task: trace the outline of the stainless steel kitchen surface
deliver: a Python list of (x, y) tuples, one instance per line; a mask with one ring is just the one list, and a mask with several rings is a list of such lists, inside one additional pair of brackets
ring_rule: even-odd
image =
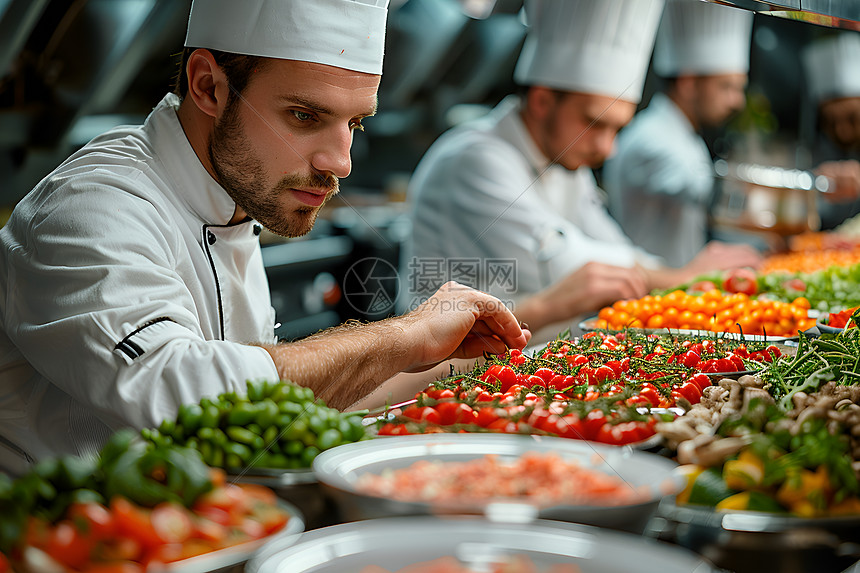
[[(403, 202), (409, 176), (425, 150), (446, 128), (488, 110), (515, 88), (511, 76), (526, 32), (520, 14), (523, 0), (391, 0), (384, 71), (379, 93), (379, 114), (365, 122), (367, 132), (355, 134), (352, 175), (342, 182), (341, 196), (325, 209), (310, 236), (290, 241), (267, 239), (263, 250), (281, 326), (278, 333), (285, 338), (298, 337), (352, 318), (375, 319), (393, 313), (397, 294), (396, 275), (402, 242), (408, 231)], [(191, 0), (0, 0), (0, 222), (4, 222), (14, 204), (66, 157), (96, 135), (116, 125), (140, 122), (173, 85)], [(725, 130), (708, 135), (715, 156), (790, 169), (811, 168), (815, 121), (798, 61), (799, 52), (805, 44), (832, 31), (829, 26), (858, 29), (860, 2), (852, 0), (783, 0), (767, 3), (754, 0), (722, 2), (755, 11), (748, 110)], [(374, 297), (348, 281), (357, 274), (372, 275), (379, 285)], [(649, 74), (642, 106), (656, 89), (658, 79)]]

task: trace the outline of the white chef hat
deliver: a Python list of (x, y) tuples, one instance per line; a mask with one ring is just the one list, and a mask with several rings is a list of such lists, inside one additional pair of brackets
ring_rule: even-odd
[(605, 95), (636, 103), (640, 101), (653, 44), (664, 0), (525, 0), (527, 23), (530, 27), (515, 70), (514, 80), (521, 85), (539, 85), (562, 90)]
[(860, 33), (852, 31), (844, 31), (836, 35), (818, 40), (804, 50), (802, 56), (809, 89), (813, 100), (817, 102), (825, 99), (860, 96)]
[(683, 74), (702, 75), (712, 75), (730, 73), (747, 73), (749, 69), (750, 45), (753, 15), (750, 11), (699, 0), (668, 0), (657, 36), (654, 51), (654, 69), (657, 74), (666, 77), (676, 77)]
[(185, 46), (210, 49), (239, 54), (313, 62), (373, 74), (381, 74), (388, 0), (193, 0), (189, 17)]

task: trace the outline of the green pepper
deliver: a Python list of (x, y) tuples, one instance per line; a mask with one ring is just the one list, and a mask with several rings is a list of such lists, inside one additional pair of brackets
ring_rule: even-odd
[(224, 445), (224, 450), (228, 460), (233, 458), (230, 456), (237, 456), (241, 462), (237, 467), (240, 467), (246, 464), (251, 460), (253, 453), (250, 447), (244, 444), (236, 442), (229, 442)]
[(226, 435), (236, 442), (248, 445), (254, 450), (261, 450), (265, 445), (262, 437), (249, 430), (248, 429), (236, 426), (231, 426), (226, 429)]
[(197, 404), (182, 404), (179, 408), (177, 419), (179, 424), (181, 424), (184, 430), (185, 435), (189, 436), (194, 434), (200, 426), (203, 413), (203, 408)]
[(278, 403), (279, 411), (283, 414), (294, 416), (294, 417), (299, 415), (304, 411), (304, 407), (300, 403), (293, 401), (283, 400)]
[(289, 440), (298, 440), (307, 433), (308, 429), (307, 422), (301, 418), (298, 418), (293, 421), (291, 425), (287, 427), (286, 431), (282, 434), (282, 438)]
[(287, 456), (294, 457), (300, 456), (305, 449), (305, 445), (301, 441), (295, 440), (291, 440), (286, 443), (282, 448), (284, 452)]
[(301, 461), (306, 467), (310, 467), (313, 461), (320, 453), (320, 449), (314, 446), (309, 446), (302, 452), (301, 457)]
[(218, 427), (221, 413), (217, 406), (213, 404), (202, 406), (202, 411), (200, 421), (200, 427), (205, 428), (214, 428)]
[(264, 432), (262, 436), (264, 442), (266, 446), (276, 443), (279, 435), (279, 428), (271, 424)]
[(342, 442), (342, 435), (337, 429), (331, 428), (321, 433), (318, 437), (317, 441), (317, 445), (320, 450), (324, 451), (340, 445)]
[(266, 428), (275, 423), (275, 421), (279, 414), (279, 405), (269, 398), (266, 398), (258, 403), (258, 410), (255, 421), (261, 428)]
[(257, 409), (252, 403), (243, 402), (233, 406), (227, 416), (227, 423), (231, 426), (245, 426), (251, 422), (255, 417), (257, 413)]
[(261, 381), (256, 381), (246, 380), (247, 395), (248, 399), (252, 402), (257, 402), (263, 399), (265, 395), (265, 382)]

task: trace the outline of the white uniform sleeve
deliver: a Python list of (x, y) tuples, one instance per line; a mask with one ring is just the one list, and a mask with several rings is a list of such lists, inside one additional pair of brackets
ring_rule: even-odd
[(54, 189), (50, 209), (42, 209), (15, 219), (15, 227), (3, 231), (8, 251), (6, 263), (8, 290), (2, 317), (9, 337), (38, 372), (76, 400), (91, 407), (109, 425), (151, 426), (175, 414), (179, 404), (228, 391), (243, 389), (246, 379), (277, 379), (277, 369), (264, 349), (232, 342), (204, 339), (190, 287), (176, 269), (183, 264), (176, 256), (188, 247), (180, 243), (175, 225), (181, 224), (169, 209), (132, 194), (112, 190), (106, 181), (76, 190), (69, 184)]

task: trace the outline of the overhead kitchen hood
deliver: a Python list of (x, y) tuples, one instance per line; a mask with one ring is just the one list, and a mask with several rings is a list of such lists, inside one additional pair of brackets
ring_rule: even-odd
[(860, 0), (779, 0), (775, 1), (751, 0), (707, 0), (712, 2), (776, 16), (830, 27), (860, 30)]

